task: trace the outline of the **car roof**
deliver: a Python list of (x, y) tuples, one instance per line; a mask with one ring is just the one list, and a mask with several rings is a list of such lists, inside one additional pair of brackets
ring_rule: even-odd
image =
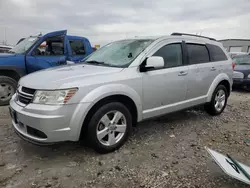
[(77, 39), (80, 40), (89, 40), (87, 38), (78, 36), (67, 35), (67, 38), (70, 40), (74, 39), (77, 40)]
[(206, 43), (213, 44), (221, 46), (223, 45), (219, 42), (215, 40), (212, 40), (210, 39), (197, 36), (189, 36), (185, 35), (181, 36), (177, 35), (164, 35), (162, 36), (136, 36), (133, 38), (123, 39), (126, 40), (137, 40), (135, 39), (142, 40), (153, 40), (157, 41), (156, 40), (160, 41), (170, 39), (177, 39), (188, 40), (188, 39), (192, 40), (196, 40), (198, 42), (202, 42)]

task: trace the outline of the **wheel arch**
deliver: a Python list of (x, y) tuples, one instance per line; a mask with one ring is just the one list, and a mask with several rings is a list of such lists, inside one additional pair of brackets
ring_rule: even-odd
[(212, 98), (214, 90), (215, 90), (217, 86), (221, 84), (225, 86), (228, 92), (228, 95), (230, 95), (232, 86), (232, 82), (228, 75), (224, 73), (219, 75), (214, 79), (214, 80), (209, 89), (208, 93), (207, 102), (210, 102)]
[(86, 112), (84, 117), (82, 121), (82, 126), (80, 132), (81, 134), (78, 136), (83, 136), (82, 132), (83, 133), (86, 133), (87, 131), (86, 129), (91, 117), (98, 108), (99, 107), (110, 102), (120, 102), (127, 107), (130, 112), (131, 112), (133, 124), (134, 125), (139, 121), (142, 119), (142, 107), (141, 100), (139, 95), (135, 90), (130, 87), (124, 85), (118, 84), (113, 84), (115, 85), (103, 86), (102, 86), (96, 89), (88, 94), (83, 98), (81, 102), (91, 102), (91, 104), (88, 108), (88, 111)]
[(0, 69), (0, 76), (6, 76), (12, 78), (18, 82), (18, 81), (21, 77), (19, 73), (15, 70), (7, 69)]

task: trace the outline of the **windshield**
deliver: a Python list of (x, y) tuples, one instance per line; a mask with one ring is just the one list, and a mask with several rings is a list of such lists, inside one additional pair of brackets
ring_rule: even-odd
[(245, 56), (241, 55), (243, 56), (237, 56), (233, 58), (233, 59), (237, 66), (238, 65), (250, 65), (250, 55), (243, 55)]
[(153, 40), (145, 39), (142, 40), (138, 39), (133, 39), (131, 40), (124, 40), (111, 43), (99, 49), (83, 60), (84, 62), (92, 64), (97, 64), (105, 66), (124, 67), (125, 67), (129, 66), (132, 62), (149, 44), (153, 42)]
[(18, 54), (24, 54), (36, 41), (40, 38), (38, 37), (29, 37), (23, 40), (19, 43), (13, 48), (8, 52), (10, 52)]

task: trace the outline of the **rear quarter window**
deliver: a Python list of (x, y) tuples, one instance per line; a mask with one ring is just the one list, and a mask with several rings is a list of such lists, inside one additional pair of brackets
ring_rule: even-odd
[(211, 61), (223, 61), (227, 60), (227, 57), (221, 48), (218, 46), (210, 44), (207, 45), (210, 55)]

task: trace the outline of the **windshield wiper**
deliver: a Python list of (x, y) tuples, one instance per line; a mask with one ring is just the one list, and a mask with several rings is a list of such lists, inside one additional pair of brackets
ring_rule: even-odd
[(120, 66), (109, 64), (108, 64), (104, 62), (94, 61), (95, 60), (91, 61), (84, 61), (83, 63), (91, 64), (100, 65), (111, 67), (115, 67), (120, 68)]
[(103, 65), (105, 63), (103, 62), (96, 61), (92, 60), (94, 61), (85, 61), (84, 63), (94, 64), (101, 65), (99, 64)]

